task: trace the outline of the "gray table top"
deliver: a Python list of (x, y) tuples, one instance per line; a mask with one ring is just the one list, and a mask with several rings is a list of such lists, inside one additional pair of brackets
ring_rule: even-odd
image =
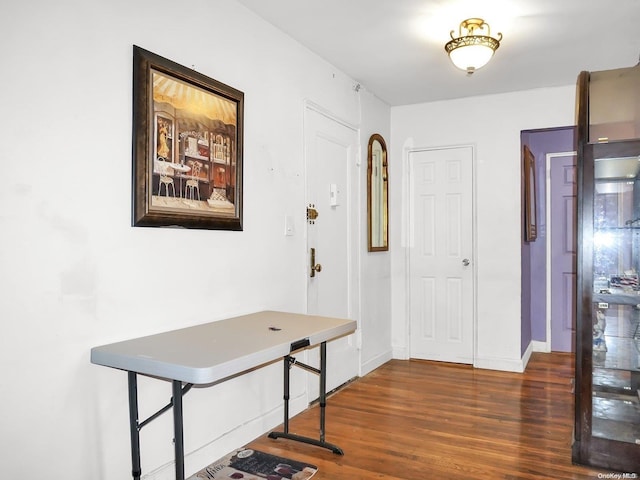
[(212, 383), (281, 358), (290, 353), (301, 341), (312, 346), (354, 332), (356, 328), (356, 322), (352, 320), (301, 314), (271, 311), (265, 311), (218, 321), (153, 335), (95, 347), (91, 351), (91, 362), (95, 364), (153, 376), (196, 384)]

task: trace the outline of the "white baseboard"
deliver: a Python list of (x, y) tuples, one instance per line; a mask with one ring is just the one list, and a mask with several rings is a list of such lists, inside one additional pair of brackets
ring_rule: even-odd
[[(530, 344), (521, 358), (507, 358), (483, 356), (476, 357), (473, 363), (474, 368), (505, 371), (520, 373), (524, 372), (526, 366), (533, 350), (533, 345)], [(408, 347), (393, 347), (393, 358), (396, 359), (408, 360), (410, 358)]]
[(365, 376), (367, 374), (371, 372), (390, 360), (394, 357), (391, 350), (385, 352), (362, 364), (361, 369), (361, 376)]
[(405, 346), (393, 346), (392, 349), (392, 359), (408, 360), (410, 357), (409, 352), (409, 348)]
[[(272, 430), (283, 422), (283, 407), (279, 407), (256, 418), (252, 419), (215, 439), (209, 443), (191, 452), (185, 453), (185, 479), (232, 451), (241, 447)], [(141, 477), (141, 480), (175, 480), (175, 460), (172, 461)], [(308, 408), (306, 395), (290, 399), (290, 413), (292, 417)]]
[(525, 357), (514, 359), (510, 358), (488, 357), (477, 357), (474, 362), (474, 367), (479, 368), (493, 370), (506, 371), (520, 373), (524, 372), (525, 364), (523, 361)]
[(524, 372), (529, 361), (532, 353), (534, 350), (533, 342), (530, 342), (525, 351), (522, 358), (522, 371)]
[(539, 352), (550, 353), (551, 349), (550, 350), (550, 346), (547, 342), (537, 341), (532, 341), (531, 344), (532, 344), (533, 352)]

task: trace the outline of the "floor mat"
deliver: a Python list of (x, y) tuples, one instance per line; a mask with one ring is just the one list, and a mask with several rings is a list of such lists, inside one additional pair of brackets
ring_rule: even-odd
[(238, 479), (245, 480), (305, 480), (311, 478), (317, 471), (317, 466), (281, 457), (250, 449), (242, 449), (232, 453), (215, 462), (191, 476), (188, 480)]

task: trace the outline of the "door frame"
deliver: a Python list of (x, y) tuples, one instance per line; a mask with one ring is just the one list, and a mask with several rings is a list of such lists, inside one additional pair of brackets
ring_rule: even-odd
[(545, 342), (536, 341), (534, 351), (539, 351), (547, 353), (551, 352), (551, 342), (552, 338), (551, 321), (551, 297), (552, 293), (551, 286), (552, 273), (551, 250), (552, 222), (551, 224), (551, 163), (554, 158), (577, 156), (577, 151), (566, 151), (562, 152), (552, 152), (546, 154), (545, 168), (546, 210), (545, 214), (546, 232), (546, 242), (545, 246), (546, 250), (546, 303), (545, 307), (546, 315), (546, 337)]
[[(318, 114), (351, 130), (355, 133), (356, 142), (354, 156), (354, 163), (347, 168), (347, 178), (346, 187), (348, 191), (341, 196), (349, 201), (347, 234), (349, 247), (347, 252), (348, 266), (347, 288), (349, 289), (348, 298), (348, 317), (357, 322), (357, 329), (352, 335), (352, 339), (358, 351), (358, 375), (362, 374), (361, 348), (362, 336), (362, 330), (360, 303), (360, 292), (361, 288), (360, 273), (361, 264), (359, 246), (363, 241), (361, 225), (362, 221), (361, 204), (360, 172), (362, 148), (361, 143), (361, 131), (357, 126), (339, 117), (329, 110), (310, 100), (306, 99), (303, 106), (303, 172), (304, 204), (300, 209), (305, 210), (309, 200), (307, 196), (309, 187), (308, 172), (309, 155), (307, 141), (307, 137), (309, 125), (308, 114), (312, 112)], [(303, 244), (304, 252), (303, 258), (304, 304), (306, 313), (308, 313), (309, 263), (309, 243), (307, 219), (305, 215), (304, 222), (304, 240)]]
[(413, 225), (411, 221), (411, 209), (413, 194), (412, 187), (412, 166), (410, 162), (411, 153), (462, 148), (471, 148), (471, 159), (472, 177), (471, 181), (472, 223), (472, 260), (471, 264), (472, 272), (471, 276), (472, 282), (472, 366), (476, 367), (477, 355), (478, 332), (477, 325), (477, 276), (479, 261), (477, 247), (477, 148), (475, 143), (463, 144), (426, 147), (409, 147), (404, 150), (404, 156), (406, 167), (403, 180), (406, 194), (404, 201), (405, 206), (403, 216), (405, 243), (405, 297), (406, 325), (406, 341), (408, 358), (412, 358), (411, 345), (411, 294), (410, 290), (411, 272), (411, 264), (410, 260), (411, 250), (414, 246)]

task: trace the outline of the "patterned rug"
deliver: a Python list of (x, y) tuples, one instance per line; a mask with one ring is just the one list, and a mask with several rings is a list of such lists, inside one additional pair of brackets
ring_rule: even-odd
[(317, 471), (317, 467), (313, 465), (272, 455), (252, 449), (242, 449), (232, 453), (215, 462), (191, 476), (188, 480), (238, 479), (245, 480), (305, 480), (311, 478)]

